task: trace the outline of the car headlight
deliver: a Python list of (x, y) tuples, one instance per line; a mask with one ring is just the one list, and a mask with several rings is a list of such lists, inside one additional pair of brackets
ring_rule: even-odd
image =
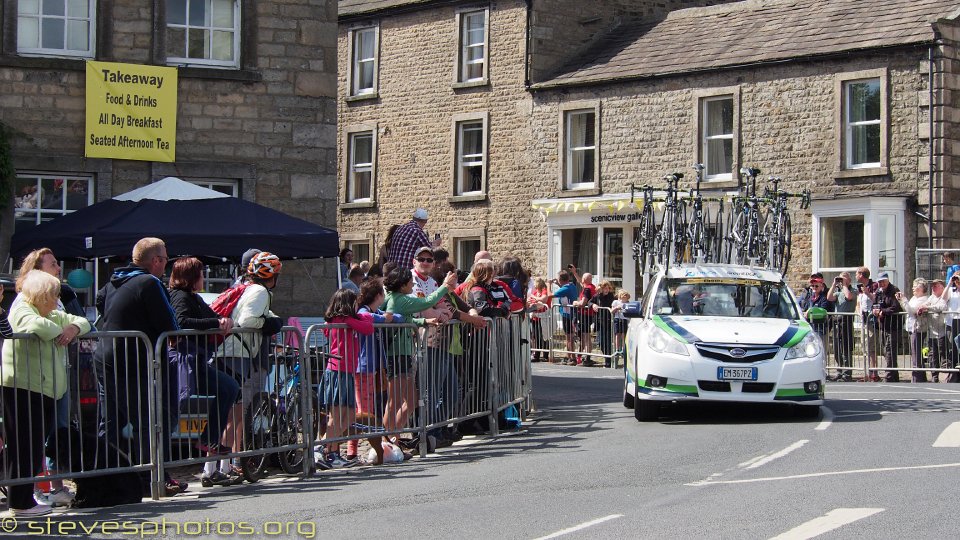
[(813, 332), (809, 332), (802, 340), (787, 351), (786, 360), (797, 358), (811, 358), (819, 356), (822, 352), (822, 343), (819, 337)]
[(689, 356), (687, 349), (682, 343), (665, 331), (655, 326), (653, 326), (647, 337), (647, 344), (650, 349), (659, 353), (668, 353), (686, 356)]

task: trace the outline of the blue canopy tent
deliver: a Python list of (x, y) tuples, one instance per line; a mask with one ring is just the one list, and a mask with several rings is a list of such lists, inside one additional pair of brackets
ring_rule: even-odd
[(11, 253), (17, 260), (33, 249), (49, 246), (59, 258), (77, 258), (90, 259), (115, 256), (129, 256), (133, 246), (140, 238), (152, 236), (164, 239), (170, 256), (191, 255), (237, 260), (245, 250), (255, 247), (269, 251), (284, 259), (337, 257), (339, 248), (339, 239), (336, 231), (293, 217), (273, 209), (198, 186), (176, 178), (169, 177), (155, 183), (82, 209), (14, 235), (12, 239)]

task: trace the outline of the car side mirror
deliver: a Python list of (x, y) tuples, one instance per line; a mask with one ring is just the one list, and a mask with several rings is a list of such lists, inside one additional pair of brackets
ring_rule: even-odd
[(624, 317), (629, 318), (642, 318), (643, 316), (641, 306), (641, 302), (636, 301), (632, 301), (627, 303), (623, 309), (623, 313)]

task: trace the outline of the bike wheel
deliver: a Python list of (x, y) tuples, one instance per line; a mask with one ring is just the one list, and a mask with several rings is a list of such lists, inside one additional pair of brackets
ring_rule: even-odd
[(792, 232), (792, 227), (790, 218), (788, 214), (783, 213), (778, 244), (780, 245), (780, 260), (777, 266), (782, 275), (786, 275), (791, 256)]
[(747, 251), (748, 226), (747, 222), (748, 214), (742, 212), (737, 214), (735, 219), (730, 221), (730, 232), (727, 239), (728, 244), (727, 249), (727, 263), (734, 264), (744, 264), (746, 259)]
[[(253, 397), (252, 401), (245, 413), (244, 423), (245, 445), (245, 450), (261, 450), (274, 447), (274, 428), (276, 417), (276, 408), (271, 398), (265, 393), (261, 392)], [(244, 478), (249, 482), (255, 483), (262, 477), (266, 467), (268, 453), (262, 453), (257, 455), (249, 456), (241, 459), (241, 466)]]
[[(302, 444), (305, 438), (301, 402), (301, 396), (299, 392), (292, 392), (286, 398), (286, 407), (285, 414), (278, 420), (278, 447), (292, 444)], [(302, 471), (304, 452), (303, 447), (293, 450), (282, 451), (279, 455), (280, 468), (287, 474), (297, 474)]]

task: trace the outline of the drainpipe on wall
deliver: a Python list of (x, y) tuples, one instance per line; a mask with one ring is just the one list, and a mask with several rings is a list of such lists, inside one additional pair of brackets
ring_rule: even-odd
[(531, 46), (532, 40), (531, 30), (532, 26), (532, 18), (533, 0), (526, 0), (526, 26), (525, 45), (526, 49), (524, 52), (524, 69), (525, 79), (524, 83), (526, 91), (529, 91), (531, 86), (530, 67)]
[(934, 87), (935, 76), (934, 73), (935, 67), (934, 52), (941, 42), (941, 35), (934, 24), (934, 41), (930, 46), (928, 53), (929, 66), (928, 75), (928, 122), (929, 126), (928, 153), (928, 206), (927, 210), (928, 224), (928, 248), (932, 249), (934, 242), (934, 222), (933, 207), (935, 170), (934, 169), (936, 161), (934, 157), (935, 142), (934, 119), (935, 96)]

